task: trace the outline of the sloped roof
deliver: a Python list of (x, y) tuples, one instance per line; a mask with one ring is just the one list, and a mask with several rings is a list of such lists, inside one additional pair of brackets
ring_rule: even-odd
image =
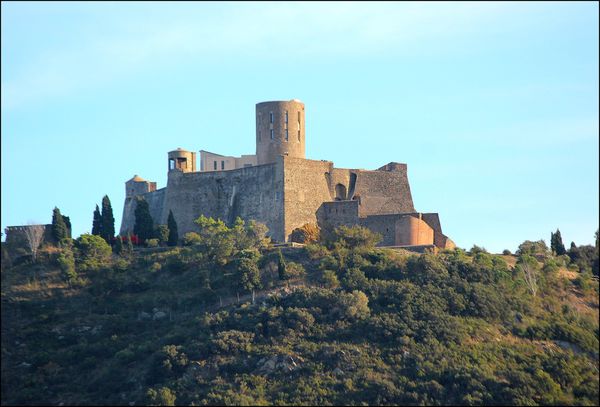
[(140, 177), (136, 174), (133, 178), (126, 182), (134, 181), (135, 182), (147, 182), (146, 180)]

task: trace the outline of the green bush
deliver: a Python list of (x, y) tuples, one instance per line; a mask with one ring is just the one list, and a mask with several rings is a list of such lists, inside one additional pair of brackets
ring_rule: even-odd
[(82, 271), (92, 270), (96, 270), (107, 267), (110, 265), (112, 250), (109, 244), (104, 239), (99, 236), (86, 234), (82, 234), (75, 242), (75, 257), (77, 265)]
[(157, 390), (150, 388), (146, 393), (148, 405), (155, 406), (175, 406), (176, 399), (176, 395), (167, 387), (162, 387)]
[(184, 235), (183, 240), (183, 245), (186, 246), (190, 246), (195, 245), (200, 243), (202, 239), (201, 238), (199, 234), (195, 232), (189, 232)]
[(338, 288), (340, 284), (336, 274), (334, 271), (330, 270), (324, 270), (322, 273), (321, 278), (321, 282), (325, 287), (330, 289), (334, 289)]
[(147, 239), (146, 242), (147, 247), (152, 248), (158, 247), (159, 243), (159, 239), (153, 238), (151, 239)]

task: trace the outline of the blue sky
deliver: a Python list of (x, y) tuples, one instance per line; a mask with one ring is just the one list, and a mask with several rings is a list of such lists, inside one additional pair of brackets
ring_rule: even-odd
[(444, 232), (464, 249), (476, 244), (493, 251), (514, 250), (524, 240), (546, 239), (559, 227), (565, 243), (592, 244), (599, 221), (599, 110), (598, 2), (420, 3), (270, 3), (117, 3), (50, 3), (2, 2), (1, 85), (1, 228), (33, 221), (49, 224), (54, 205), (71, 218), (75, 236), (91, 230), (93, 209), (105, 193), (110, 197), (119, 229), (124, 198), (124, 182), (136, 174), (166, 186), (167, 152), (178, 147), (196, 151), (202, 149), (227, 155), (254, 154), (254, 105), (260, 101), (300, 99), (306, 104), (306, 158), (332, 160), (336, 167), (374, 169), (391, 161), (406, 162), (416, 210), (439, 213)]

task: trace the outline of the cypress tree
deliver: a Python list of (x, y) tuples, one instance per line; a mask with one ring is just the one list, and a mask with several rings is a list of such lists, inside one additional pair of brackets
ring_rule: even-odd
[(56, 206), (53, 211), (52, 222), (52, 231), (53, 235), (57, 242), (59, 242), (63, 239), (67, 237), (67, 227), (61, 214), (59, 209)]
[(109, 199), (107, 195), (105, 195), (102, 200), (102, 205), (101, 222), (102, 226), (101, 231), (101, 235), (107, 243), (112, 244), (112, 240), (115, 234), (114, 219), (112, 207)]
[(71, 239), (72, 227), (70, 220), (70, 217), (62, 215), (63, 220), (66, 226), (67, 232), (67, 237)]
[(287, 270), (287, 266), (284, 258), (280, 249), (278, 251), (278, 274), (280, 279), (283, 280), (287, 280), (289, 277)]
[(96, 203), (96, 207), (93, 216), (93, 220), (92, 235), (101, 235), (102, 229), (102, 219), (98, 205)]
[(136, 208), (134, 213), (135, 215), (134, 234), (136, 234), (142, 244), (145, 240), (153, 238), (154, 230), (153, 220), (151, 216), (148, 203), (143, 198), (139, 197), (137, 201)]
[(566, 254), (566, 250), (562, 240), (561, 234), (558, 228), (555, 234), (556, 244), (557, 244), (556, 251), (557, 255), (562, 255)]
[(178, 242), (178, 233), (177, 224), (175, 220), (171, 210), (169, 211), (168, 222), (169, 235), (168, 238), (168, 245), (171, 246), (176, 246)]

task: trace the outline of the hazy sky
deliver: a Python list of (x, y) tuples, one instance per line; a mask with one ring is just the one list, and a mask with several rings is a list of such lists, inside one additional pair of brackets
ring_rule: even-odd
[(565, 243), (592, 244), (599, 221), (599, 110), (598, 2), (474, 3), (204, 3), (48, 3), (2, 2), (1, 85), (1, 215), (2, 227), (36, 221), (49, 224), (54, 205), (71, 218), (75, 236), (91, 230), (93, 210), (106, 193), (111, 198), (119, 230), (124, 198), (124, 182), (136, 174), (165, 186), (167, 177), (167, 152), (178, 147), (195, 151), (202, 149), (227, 155), (255, 154), (255, 104), (261, 101), (299, 99), (306, 104), (306, 158), (332, 160), (337, 167), (375, 169), (391, 161), (406, 162), (415, 208), (422, 212), (439, 212), (444, 233), (465, 249), (477, 244), (492, 251), (513, 250), (524, 240), (550, 239), (550, 232), (559, 227)]

